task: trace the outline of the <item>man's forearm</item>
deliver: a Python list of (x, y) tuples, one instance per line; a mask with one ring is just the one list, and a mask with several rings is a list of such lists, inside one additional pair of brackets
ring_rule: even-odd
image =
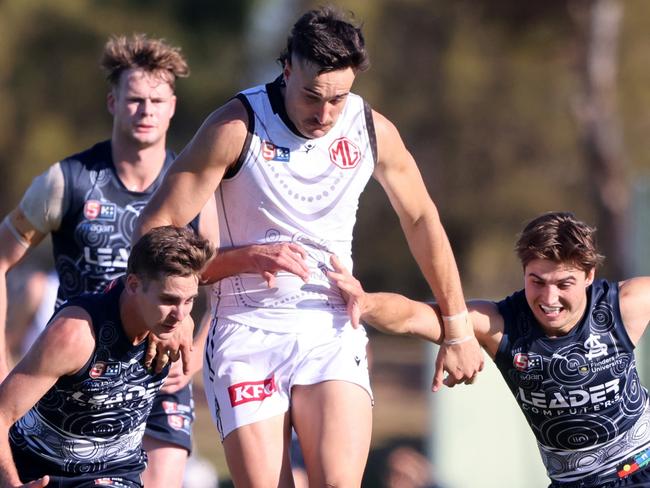
[(382, 332), (392, 334), (409, 335), (440, 344), (442, 336), (439, 318), (435, 308), (427, 304), (411, 300), (401, 295), (392, 293), (368, 293), (364, 295), (361, 317), (362, 321)]
[(21, 486), (21, 483), (11, 451), (8, 438), (8, 426), (4, 425), (0, 428), (0, 488)]
[[(405, 228), (405, 233), (413, 254), (432, 291), (443, 317), (455, 317), (466, 312), (466, 307), (457, 266), (449, 241), (436, 213), (432, 216), (422, 219), (410, 228)], [(455, 319), (442, 321), (446, 337), (451, 338), (473, 335), (471, 324), (467, 321)]]

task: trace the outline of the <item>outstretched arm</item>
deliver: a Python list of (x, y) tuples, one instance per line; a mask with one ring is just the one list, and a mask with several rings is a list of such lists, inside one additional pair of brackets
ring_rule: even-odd
[[(428, 304), (411, 300), (402, 295), (391, 293), (366, 293), (361, 284), (340, 262), (335, 255), (331, 259), (333, 271), (328, 272), (328, 277), (339, 287), (348, 305), (348, 311), (352, 319), (352, 324), (356, 327), (361, 321), (384, 333), (400, 335), (408, 335), (439, 344), (444, 344), (445, 338), (441, 313), (436, 303)], [(494, 302), (483, 300), (468, 301), (467, 306), (476, 337), (481, 346), (494, 358), (503, 335), (503, 320)], [(444, 380), (446, 386), (454, 386), (455, 382)]]
[(436, 363), (433, 390), (438, 390), (442, 384), (445, 370), (449, 376), (447, 383), (451, 385), (474, 378), (483, 367), (483, 356), (474, 335), (473, 328), (466, 311), (459, 275), (453, 253), (436, 208), (427, 191), (415, 161), (404, 145), (398, 132), (392, 123), (378, 113), (373, 112), (377, 134), (378, 160), (374, 175), (385, 190), (398, 216), (411, 251), (427, 281), (442, 312), (445, 337), (447, 341), (440, 349)]
[[(90, 318), (84, 310), (76, 307), (69, 307), (64, 310), (53, 320), (39, 337), (26, 355), (12, 371), (0, 386), (0, 486), (18, 487), (22, 485), (11, 452), (8, 436), (9, 428), (31, 408), (56, 382), (62, 376), (72, 374), (84, 366), (91, 356), (95, 345)], [(43, 479), (26, 486), (45, 486)]]

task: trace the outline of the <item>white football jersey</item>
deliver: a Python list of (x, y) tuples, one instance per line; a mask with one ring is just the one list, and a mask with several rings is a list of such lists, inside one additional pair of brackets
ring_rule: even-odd
[(249, 134), (237, 165), (227, 172), (216, 194), (219, 216), (221, 245), (224, 249), (252, 244), (296, 242), (307, 251), (310, 276), (307, 283), (289, 273), (278, 273), (275, 288), (270, 288), (259, 274), (243, 273), (225, 279), (214, 285), (214, 304), (218, 317), (224, 317), (258, 328), (276, 331), (299, 331), (314, 325), (341, 327), (348, 321), (345, 303), (338, 288), (330, 283), (324, 272), (331, 268), (330, 255), (335, 253), (347, 268), (352, 270), (351, 243), (360, 195), (373, 172), (376, 158), (376, 142), (371, 110), (361, 97), (350, 93), (335, 126), (325, 136), (309, 139), (300, 135), (287, 116), (280, 91), (280, 81), (248, 89), (237, 96), (249, 110)]

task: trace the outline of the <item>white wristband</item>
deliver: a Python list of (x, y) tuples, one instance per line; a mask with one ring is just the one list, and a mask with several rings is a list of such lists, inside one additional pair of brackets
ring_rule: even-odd
[(463, 343), (472, 340), (476, 336), (470, 335), (460, 338), (446, 340), (445, 338), (444, 343), (446, 345), (454, 345)]
[(469, 311), (465, 310), (461, 312), (450, 316), (442, 316), (443, 322), (450, 322), (466, 318), (468, 316), (468, 312)]

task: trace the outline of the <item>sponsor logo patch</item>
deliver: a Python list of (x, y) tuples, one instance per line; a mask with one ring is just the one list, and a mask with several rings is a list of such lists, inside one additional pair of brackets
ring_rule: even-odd
[(121, 371), (121, 364), (118, 362), (105, 363), (107, 362), (97, 361), (91, 368), (89, 372), (89, 376), (94, 379), (101, 377), (114, 377), (119, 375)]
[(104, 372), (106, 368), (106, 363), (102, 362), (96, 362), (91, 368), (89, 372), (89, 376), (94, 379), (101, 377)]
[(255, 401), (262, 401), (277, 391), (277, 389), (274, 376), (261, 381), (249, 382), (244, 382), (233, 385), (228, 388), (230, 400), (233, 407), (242, 404)]
[(103, 203), (96, 200), (87, 200), (84, 205), (84, 217), (89, 220), (100, 219), (105, 220), (114, 221), (116, 216), (116, 205), (111, 203)]
[(335, 140), (329, 147), (329, 153), (331, 162), (343, 169), (350, 169), (355, 167), (361, 159), (361, 153), (357, 145), (344, 136)]
[(271, 160), (283, 162), (290, 162), (290, 152), (289, 148), (278, 146), (272, 143), (267, 141), (262, 141), (262, 155), (266, 161), (270, 161)]
[(513, 359), (513, 364), (515, 368), (519, 371), (523, 372), (540, 371), (542, 370), (542, 360), (541, 356), (537, 354), (517, 353)]
[(185, 426), (185, 420), (183, 416), (179, 415), (170, 415), (166, 418), (168, 419), (168, 423), (170, 427), (176, 430), (183, 430)]

